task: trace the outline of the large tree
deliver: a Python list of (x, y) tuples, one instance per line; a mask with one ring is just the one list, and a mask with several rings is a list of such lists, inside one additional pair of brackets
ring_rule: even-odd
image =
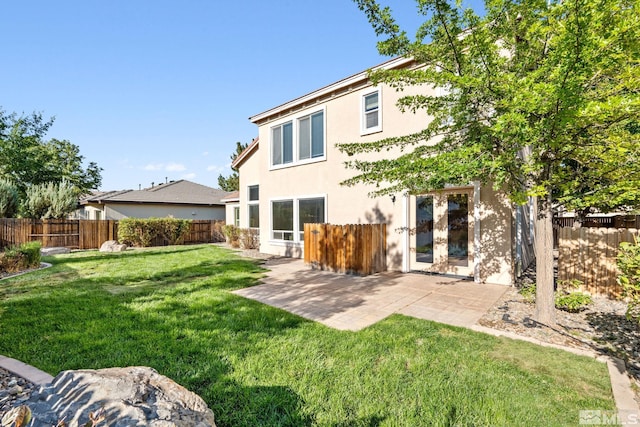
[(640, 17), (637, 0), (486, 0), (484, 17), (449, 0), (416, 0), (418, 12), (426, 17), (412, 41), (397, 24), (389, 8), (381, 6), (376, 0), (354, 0), (366, 14), (377, 35), (383, 37), (377, 47), (383, 55), (413, 57), (423, 68), (372, 72), (370, 76), (374, 83), (387, 83), (399, 89), (415, 85), (444, 88), (436, 97), (430, 89), (417, 96), (405, 96), (398, 103), (403, 111), (425, 110), (433, 119), (421, 132), (403, 137), (384, 139), (376, 142), (338, 144), (342, 151), (352, 155), (400, 146), (405, 150), (398, 158), (371, 162), (356, 159), (346, 164), (358, 173), (344, 184), (351, 185), (360, 182), (379, 185), (377, 194), (407, 191), (416, 194), (441, 189), (447, 184), (490, 183), (507, 194), (514, 203), (522, 203), (531, 195), (537, 202), (536, 236), (537, 298), (536, 320), (549, 324), (555, 323), (553, 270), (552, 265), (552, 210), (555, 204), (582, 211), (595, 208), (606, 211), (640, 205)]
[[(226, 177), (220, 174), (218, 178), (218, 185), (220, 189), (230, 192), (239, 190), (239, 175), (237, 169), (232, 168), (232, 174)], [(243, 144), (240, 142), (236, 142), (236, 148), (230, 157), (232, 164), (238, 156), (246, 149), (249, 144)]]
[(12, 181), (24, 193), (29, 186), (50, 183), (62, 183), (63, 181), (72, 186), (76, 194), (85, 194), (101, 185), (101, 169), (95, 162), (91, 162), (84, 168), (84, 157), (79, 153), (79, 147), (66, 140), (45, 139), (46, 134), (53, 123), (53, 119), (45, 120), (41, 114), (35, 113), (28, 115), (7, 114), (0, 109), (0, 177)]

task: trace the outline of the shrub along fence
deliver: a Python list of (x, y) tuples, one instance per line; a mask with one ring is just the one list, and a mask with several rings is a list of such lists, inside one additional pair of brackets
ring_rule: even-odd
[[(38, 220), (30, 219), (2, 218), (0, 222), (0, 248), (17, 245), (32, 241), (40, 241), (43, 247), (66, 247), (72, 249), (97, 249), (107, 240), (117, 240), (118, 230), (118, 220), (71, 220), (67, 219), (53, 220)], [(215, 220), (190, 220), (190, 231), (183, 243), (187, 244), (221, 242), (225, 240), (221, 230), (225, 221)], [(164, 241), (152, 242), (158, 246), (167, 245)]]
[(558, 230), (559, 243), (558, 262), (558, 280), (580, 280), (583, 284), (583, 290), (587, 291), (594, 295), (598, 295), (616, 298), (621, 295), (622, 289), (617, 283), (618, 270), (616, 264), (616, 259), (621, 242), (632, 242), (640, 236), (640, 231), (636, 229), (594, 228), (585, 227), (577, 228), (564, 227)]
[(311, 264), (314, 268), (327, 269), (338, 272), (367, 275), (387, 270), (386, 259), (387, 253), (386, 230), (386, 224), (360, 224), (348, 225), (312, 224), (306, 223), (304, 227), (304, 263)]

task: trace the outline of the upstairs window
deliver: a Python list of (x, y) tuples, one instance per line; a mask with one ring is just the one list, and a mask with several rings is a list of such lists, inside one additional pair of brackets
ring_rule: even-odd
[(303, 160), (307, 159), (320, 157), (324, 156), (324, 112), (321, 111), (299, 119), (298, 122), (299, 149), (299, 160)]
[(281, 165), (291, 163), (293, 162), (293, 126), (292, 122), (288, 122), (272, 128), (272, 165)]
[(379, 89), (377, 91), (363, 95), (362, 100), (362, 133), (365, 134), (381, 131), (382, 129), (381, 123), (380, 96)]

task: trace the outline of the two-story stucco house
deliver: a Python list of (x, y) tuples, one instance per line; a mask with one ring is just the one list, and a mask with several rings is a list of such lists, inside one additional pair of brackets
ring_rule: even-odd
[[(504, 196), (476, 183), (421, 195), (397, 194), (391, 197), (370, 198), (368, 194), (373, 188), (362, 185), (347, 188), (339, 183), (355, 174), (343, 165), (350, 158), (335, 147), (336, 143), (374, 141), (389, 137), (401, 136), (424, 129), (430, 118), (424, 113), (401, 113), (396, 106), (398, 99), (412, 91), (398, 92), (387, 85), (373, 86), (367, 77), (367, 72), (362, 72), (250, 117), (258, 127), (258, 136), (234, 162), (234, 167), (239, 168), (240, 180), (239, 195), (227, 207), (227, 222), (259, 229), (260, 252), (296, 257), (303, 257), (303, 223), (310, 222), (341, 224), (368, 223), (387, 223), (387, 265), (389, 269), (403, 271), (422, 271), (473, 277), (478, 282), (512, 284), (518, 267), (530, 260), (530, 239), (518, 237), (528, 235), (528, 212), (518, 214)], [(399, 58), (381, 64), (377, 68), (391, 69), (416, 66), (411, 59)], [(392, 151), (376, 154), (368, 154), (369, 158), (398, 155)], [(424, 86), (412, 89), (421, 92), (434, 89)]]

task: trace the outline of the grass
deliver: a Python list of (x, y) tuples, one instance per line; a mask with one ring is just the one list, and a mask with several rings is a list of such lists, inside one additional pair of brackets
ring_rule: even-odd
[(255, 261), (242, 259), (224, 249), (206, 245), (139, 250), (118, 254), (86, 252), (47, 258), (54, 267), (0, 282), (0, 354), (17, 358), (55, 375), (61, 370), (136, 365), (150, 366), (202, 396), (214, 412), (219, 426), (270, 425), (379, 426), (577, 425), (580, 409), (614, 410), (606, 366), (589, 358), (427, 321), (396, 315), (360, 332), (337, 331), (274, 308), (233, 295), (230, 290), (256, 285), (262, 270)]

